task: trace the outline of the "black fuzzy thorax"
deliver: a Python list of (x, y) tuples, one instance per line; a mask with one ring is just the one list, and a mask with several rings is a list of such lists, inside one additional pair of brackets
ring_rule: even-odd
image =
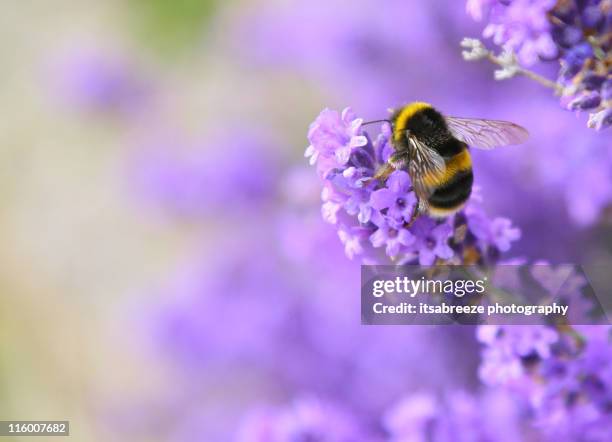
[[(407, 120), (404, 128), (398, 128), (401, 130), (409, 130), (410, 134), (429, 147), (435, 149), (443, 158), (449, 158), (461, 152), (465, 147), (464, 143), (456, 139), (451, 133), (442, 114), (432, 107), (429, 107), (418, 111)], [(394, 143), (397, 151), (409, 151), (408, 137), (402, 136), (400, 140)], [(392, 114), (391, 119), (394, 129), (401, 110), (400, 108)]]

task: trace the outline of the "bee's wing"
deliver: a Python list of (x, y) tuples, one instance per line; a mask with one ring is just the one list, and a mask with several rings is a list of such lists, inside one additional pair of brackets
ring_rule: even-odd
[(411, 147), (410, 159), (408, 171), (412, 181), (414, 189), (420, 203), (421, 209), (425, 207), (427, 200), (441, 181), (445, 173), (446, 168), (444, 159), (433, 149), (417, 139), (413, 136), (408, 136)]
[(454, 136), (470, 146), (485, 149), (490, 149), (502, 146), (520, 144), (526, 141), (529, 135), (526, 129), (516, 124), (507, 121), (465, 118), (451, 117), (445, 117), (449, 129)]
[(408, 170), (410, 176), (413, 184), (414, 191), (417, 197), (418, 205), (418, 211), (422, 213), (427, 211), (429, 197), (432, 195), (435, 189), (434, 187), (427, 185), (419, 174), (416, 163), (412, 162), (409, 167)]

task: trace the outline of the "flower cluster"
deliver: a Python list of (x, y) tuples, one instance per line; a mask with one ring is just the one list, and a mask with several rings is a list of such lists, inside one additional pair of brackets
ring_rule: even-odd
[(551, 34), (562, 54), (560, 61), (561, 65), (558, 82), (563, 86), (567, 94), (574, 98), (567, 104), (569, 109), (579, 111), (583, 110), (591, 112), (588, 125), (599, 130), (612, 124), (612, 2), (608, 0), (592, 0), (583, 2), (569, 1), (558, 2), (549, 14), (552, 27)]
[(378, 169), (386, 164), (393, 151), (390, 126), (385, 123), (374, 141), (362, 128), (362, 121), (348, 108), (341, 113), (326, 108), (311, 125), (308, 134), (310, 145), (306, 150), (306, 155), (316, 167), (324, 183), (322, 213), (325, 220), (336, 227), (348, 257), (358, 257), (365, 263), (378, 263), (392, 260), (399, 263), (418, 263), (422, 265), (430, 265), (436, 262), (479, 263), (495, 261), (500, 252), (508, 251), (511, 243), (520, 237), (520, 231), (504, 218), (488, 219), (475, 203), (470, 203), (467, 208), (455, 215), (439, 221), (422, 214), (410, 225), (417, 201), (408, 173), (402, 170), (394, 170), (385, 182), (372, 179)]
[(416, 392), (397, 401), (378, 418), (372, 419), (377, 423), (369, 428), (364, 428), (363, 423), (366, 419), (359, 419), (356, 415), (320, 399), (311, 397), (299, 398), (285, 407), (263, 408), (250, 413), (244, 420), (238, 431), (236, 440), (240, 442), (283, 442), (308, 440), (342, 442), (364, 441), (377, 442), (427, 441), (438, 442), (488, 440), (500, 442), (521, 440), (524, 432), (519, 423), (519, 416), (509, 395), (489, 393), (478, 396), (460, 390), (451, 392), (443, 397), (425, 392)]
[(123, 55), (111, 53), (94, 48), (88, 48), (71, 51), (58, 57), (52, 67), (51, 77), (53, 84), (54, 91), (60, 100), (67, 105), (81, 111), (96, 113), (118, 114), (125, 116), (144, 109), (151, 104), (155, 92), (149, 81), (132, 62), (127, 61)]
[(250, 211), (255, 207), (261, 207), (273, 200), (277, 192), (276, 183), (279, 178), (279, 165), (268, 147), (275, 144), (257, 132), (246, 130), (241, 133), (221, 133), (192, 139), (169, 130), (156, 130), (142, 139), (132, 159), (134, 172), (131, 178), (138, 196), (153, 207), (162, 209), (164, 213), (190, 218), (207, 215), (213, 212), (226, 215)]
[(480, 326), (477, 337), (484, 346), (480, 377), (487, 385), (503, 386), (522, 397), (531, 409), (536, 427), (553, 440), (589, 441), (603, 441), (612, 439), (612, 348), (610, 340), (610, 326), (583, 326), (555, 329), (545, 326)]
[(522, 64), (531, 65), (541, 58), (548, 59), (555, 57), (558, 51), (551, 35), (551, 25), (547, 17), (547, 13), (555, 4), (557, 0), (516, 0), (512, 1), (482, 0), (468, 0), (466, 6), (467, 12), (476, 20), (480, 22), (489, 10), (489, 23), (485, 28), (482, 35), (486, 38), (492, 38), (495, 44), (512, 48), (517, 54)]
[(277, 408), (267, 408), (254, 411), (247, 416), (238, 431), (236, 442), (276, 442), (299, 441), (328, 441), (342, 442), (372, 440), (371, 437), (367, 437), (359, 427), (358, 421), (350, 414), (336, 406), (313, 397), (305, 397), (294, 400), (289, 406)]
[(433, 394), (421, 392), (405, 397), (388, 410), (383, 417), (383, 426), (390, 436), (388, 440), (392, 442), (413, 441), (425, 441), (446, 442), (455, 441), (464, 442), (486, 440), (501, 442), (521, 440), (523, 431), (518, 423), (518, 413), (509, 395), (491, 392), (477, 396), (460, 390), (450, 392), (442, 397), (437, 397)]
[[(483, 31), (484, 38), (492, 38), (494, 43), (505, 48), (501, 57), (489, 57), (493, 61), (501, 65), (508, 75), (495, 77), (502, 80), (519, 72), (552, 87), (563, 96), (562, 102), (569, 110), (590, 112), (588, 126), (600, 130), (612, 126), (612, 2), (607, 0), (571, 1), (541, 0), (467, 0), (467, 11), (477, 21), (482, 20), (488, 10), (489, 23)], [(559, 60), (560, 67), (556, 83), (546, 81), (536, 74), (520, 67), (533, 65), (540, 60), (548, 61)], [(479, 59), (473, 49), (465, 59)]]

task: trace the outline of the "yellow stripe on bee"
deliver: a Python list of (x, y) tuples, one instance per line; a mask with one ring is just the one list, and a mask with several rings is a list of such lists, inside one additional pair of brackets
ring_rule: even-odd
[(431, 217), (438, 218), (445, 218), (462, 209), (466, 202), (462, 202), (462, 203), (454, 207), (450, 208), (439, 208), (429, 204), (427, 212)]
[(429, 104), (424, 102), (414, 102), (407, 105), (402, 109), (397, 118), (395, 122), (394, 133), (394, 141), (400, 141), (404, 134), (406, 125), (409, 119), (413, 116), (418, 112), (424, 109), (433, 107)]
[(421, 178), (424, 184), (430, 187), (434, 187), (443, 185), (450, 181), (458, 172), (463, 171), (470, 170), (472, 166), (470, 154), (466, 148), (459, 153), (450, 158), (445, 165), (445, 170), (443, 174), (431, 173), (426, 174)]

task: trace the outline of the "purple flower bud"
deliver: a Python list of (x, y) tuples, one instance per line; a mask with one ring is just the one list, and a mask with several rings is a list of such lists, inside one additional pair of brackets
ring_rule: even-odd
[(295, 401), (287, 407), (276, 409), (271, 408), (258, 410), (249, 414), (240, 428), (236, 440), (240, 442), (278, 442), (301, 441), (313, 441), (317, 440), (344, 441), (371, 440), (360, 429), (358, 421), (345, 411), (335, 406), (313, 398), (302, 398)]
[(397, 442), (402, 441), (464, 442), (475, 441), (486, 441), (509, 442), (521, 439), (516, 405), (508, 394), (491, 393), (475, 396), (463, 391), (453, 391), (441, 397), (428, 393), (415, 393), (404, 398), (388, 410), (383, 417), (383, 425), (391, 437), (389, 441)]
[(567, 27), (557, 28), (554, 33), (555, 40), (560, 46), (566, 48), (570, 48), (579, 43), (583, 38), (583, 34), (581, 29), (577, 27), (573, 26), (565, 26)]
[(93, 48), (76, 49), (60, 58), (55, 64), (51, 77), (55, 90), (62, 101), (78, 110), (93, 112), (128, 114), (143, 110), (145, 106), (149, 105), (154, 94), (149, 82), (136, 67), (123, 56)]
[(587, 59), (593, 56), (592, 48), (587, 42), (581, 43), (570, 49), (565, 53), (563, 58), (561, 61), (561, 67), (559, 73), (559, 78), (561, 83), (571, 83), (572, 79), (581, 71)]
[(609, 414), (610, 394), (612, 390), (612, 347), (610, 339), (610, 326), (575, 326), (570, 333), (556, 330), (547, 326), (481, 326), (478, 330), (478, 338), (484, 347), (480, 373), (481, 379), (488, 384), (502, 387), (524, 399), (529, 406), (539, 428), (549, 440), (609, 440), (612, 436), (612, 427)]
[(585, 28), (589, 28), (594, 29), (600, 27), (604, 21), (605, 17), (601, 7), (595, 4), (586, 7), (583, 11), (581, 15), (581, 19), (583, 24)]
[(568, 109), (577, 111), (594, 109), (598, 107), (601, 102), (601, 98), (598, 92), (592, 91), (594, 92), (586, 93), (578, 97), (571, 101), (568, 105)]
[[(511, 47), (517, 54), (520, 62), (527, 65), (532, 65), (541, 58), (546, 59), (555, 58), (558, 52), (551, 35), (551, 25), (546, 14), (555, 6), (555, 0), (523, 0), (501, 1), (490, 1), (490, 22), (483, 32), (483, 36), (487, 38), (491, 37), (497, 45)], [(468, 3), (467, 8), (468, 12), (476, 19), (482, 19), (484, 3), (473, 1)]]
[(593, 72), (589, 72), (584, 75), (582, 79), (582, 83), (585, 89), (590, 90), (596, 90), (600, 89), (606, 79), (605, 76), (597, 74)]
[(611, 78), (609, 79), (608, 79), (602, 84), (601, 89), (601, 95), (603, 102), (607, 101), (612, 100), (612, 78)]
[(608, 128), (612, 125), (612, 108), (606, 108), (596, 113), (591, 115), (589, 119), (588, 126), (597, 130), (598, 131)]

